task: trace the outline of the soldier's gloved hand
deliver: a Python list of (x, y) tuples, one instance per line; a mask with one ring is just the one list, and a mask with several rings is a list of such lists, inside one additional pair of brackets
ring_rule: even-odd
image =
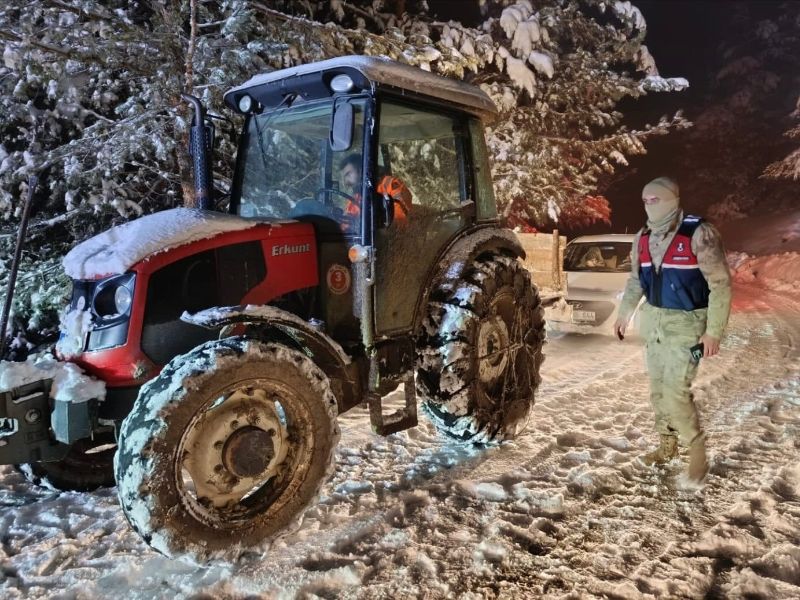
[(717, 355), (719, 353), (720, 345), (720, 339), (711, 336), (705, 333), (699, 340), (704, 346), (704, 358), (705, 358)]

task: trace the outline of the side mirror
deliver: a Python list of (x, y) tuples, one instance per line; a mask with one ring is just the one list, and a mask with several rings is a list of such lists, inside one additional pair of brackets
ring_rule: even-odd
[(388, 228), (394, 221), (394, 200), (387, 195), (381, 194), (375, 194), (373, 206), (373, 212), (376, 216), (376, 223), (379, 228)]
[(354, 127), (354, 106), (348, 102), (338, 103), (335, 102), (332, 117), (329, 140), (332, 151), (346, 151), (351, 147), (353, 139)]

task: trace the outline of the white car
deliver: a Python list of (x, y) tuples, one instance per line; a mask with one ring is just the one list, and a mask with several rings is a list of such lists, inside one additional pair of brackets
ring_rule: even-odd
[[(565, 297), (544, 310), (549, 330), (557, 332), (571, 332), (612, 334), (625, 286), (630, 273), (633, 234), (606, 234), (579, 237), (571, 241), (565, 248), (564, 267), (567, 284)], [(631, 334), (638, 330), (638, 307), (628, 330)]]

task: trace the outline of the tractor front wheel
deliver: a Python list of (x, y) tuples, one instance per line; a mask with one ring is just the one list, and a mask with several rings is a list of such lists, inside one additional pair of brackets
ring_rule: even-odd
[(339, 433), (336, 422), (337, 405), (327, 377), (307, 356), (287, 347), (239, 338), (229, 338), (207, 343), (170, 362), (158, 377), (143, 387), (132, 412), (123, 423), (115, 465), (121, 506), (129, 522), (148, 544), (167, 556), (187, 558), (200, 564), (216, 558), (235, 560), (244, 553), (260, 552), (297, 525), (304, 509), (315, 500), (323, 483), (333, 471), (334, 452)]
[(441, 280), (432, 293), (421, 339), (418, 344), (417, 390), (423, 401), (423, 407), (436, 427), (450, 437), (469, 443), (491, 443), (513, 438), (526, 426), (540, 380), (539, 371), (543, 358), (544, 320), (538, 291), (531, 283), (529, 274), (515, 257), (497, 254), (488, 254), (480, 257), (464, 269), (460, 276)]

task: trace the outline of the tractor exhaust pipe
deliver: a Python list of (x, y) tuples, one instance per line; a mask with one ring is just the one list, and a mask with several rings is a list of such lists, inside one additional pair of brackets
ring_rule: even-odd
[(196, 206), (201, 209), (208, 210), (214, 210), (214, 194), (213, 175), (211, 167), (211, 156), (213, 148), (214, 129), (212, 123), (206, 123), (206, 111), (198, 98), (188, 94), (181, 94), (182, 98), (193, 105), (194, 111), (194, 119), (190, 134), (189, 153), (193, 160), (193, 170)]

